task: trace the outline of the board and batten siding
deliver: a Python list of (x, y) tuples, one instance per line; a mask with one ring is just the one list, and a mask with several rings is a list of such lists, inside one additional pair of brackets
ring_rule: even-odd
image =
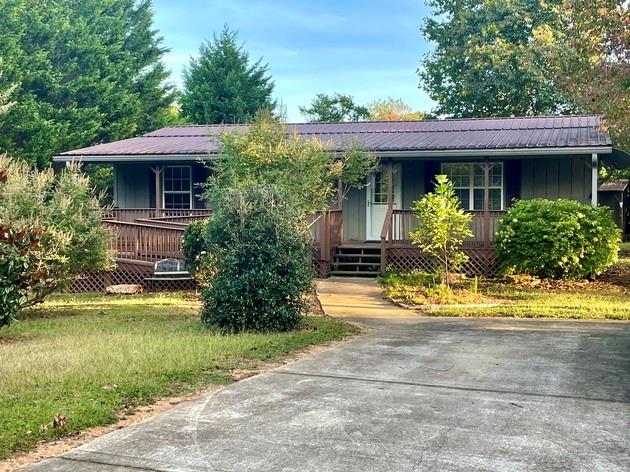
[(121, 208), (150, 208), (150, 203), (149, 175), (152, 175), (149, 164), (139, 163), (116, 163), (114, 166), (114, 206)]
[(591, 177), (590, 156), (573, 156), (575, 157), (527, 159), (522, 159), (521, 199), (544, 198), (554, 200), (559, 198), (575, 200), (589, 205), (591, 198)]

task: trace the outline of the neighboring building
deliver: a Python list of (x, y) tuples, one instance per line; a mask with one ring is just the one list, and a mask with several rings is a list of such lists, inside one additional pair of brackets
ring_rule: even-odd
[[(287, 124), (288, 130), (310, 138), (317, 138), (328, 144), (331, 152), (337, 152), (355, 141), (380, 157), (383, 168), (370, 177), (366, 188), (349, 192), (340, 212), (321, 231), (339, 230), (339, 234), (327, 237), (321, 256), (324, 266), (333, 260), (332, 269), (340, 273), (354, 273), (392, 266), (400, 268), (422, 267), (425, 263), (409, 243), (408, 232), (415, 224), (415, 217), (410, 210), (414, 201), (432, 189), (435, 174), (446, 173), (453, 182), (465, 209), (475, 215), (473, 222), (474, 239), (466, 243), (479, 259), (470, 272), (491, 272), (494, 263), (492, 246), (497, 222), (514, 200), (541, 197), (552, 199), (565, 198), (597, 206), (598, 168), (601, 162), (616, 165), (630, 165), (628, 155), (613, 148), (609, 135), (600, 129), (601, 119), (596, 116), (550, 116), (544, 117), (431, 120), (412, 122), (366, 122)], [(117, 219), (135, 219), (144, 210), (150, 215), (187, 215), (204, 208), (197, 187), (206, 180), (210, 170), (206, 167), (220, 152), (218, 140), (219, 133), (246, 130), (246, 125), (183, 125), (164, 128), (138, 137), (63, 153), (53, 159), (57, 163), (74, 160), (92, 163), (114, 164), (114, 201)]]
[(624, 239), (628, 239), (630, 235), (630, 181), (627, 179), (618, 179), (620, 180), (601, 182), (598, 188), (598, 193), (599, 205), (604, 205), (611, 208), (615, 221), (622, 230), (624, 234)]

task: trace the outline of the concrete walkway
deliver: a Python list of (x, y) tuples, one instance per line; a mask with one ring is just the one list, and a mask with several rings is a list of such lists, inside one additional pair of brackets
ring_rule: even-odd
[(331, 280), (318, 285), (326, 311), (372, 326), (370, 333), (294, 363), (229, 386), (196, 401), (182, 404), (147, 421), (109, 434), (35, 468), (44, 471), (488, 471), (630, 471), (630, 323), (520, 320), (425, 318), (384, 305), (373, 281)]
[(412, 318), (417, 320), (418, 316), (416, 312), (398, 307), (387, 301), (383, 298), (381, 289), (373, 278), (333, 278), (317, 280), (317, 290), (323, 309), (327, 315), (350, 319), (365, 323), (370, 323), (370, 321)]

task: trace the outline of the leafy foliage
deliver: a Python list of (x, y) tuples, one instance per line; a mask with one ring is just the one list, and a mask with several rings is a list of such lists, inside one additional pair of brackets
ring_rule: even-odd
[[(10, 101), (12, 94), (16, 87), (14, 83), (10, 85), (3, 85), (0, 89), (0, 116), (8, 111), (14, 103)], [(0, 84), (2, 84), (3, 68), (2, 69), (3, 62), (0, 56)]]
[(550, 71), (556, 85), (567, 96), (585, 111), (603, 115), (615, 146), (630, 151), (630, 55), (630, 13), (626, 2), (622, 0), (596, 0), (578, 2), (571, 0), (564, 0), (555, 10), (560, 20), (539, 35), (540, 41), (549, 47), (548, 55), (553, 66)]
[(357, 146), (351, 146), (340, 156), (327, 150), (326, 144), (316, 139), (305, 139), (295, 134), (289, 133), (285, 126), (266, 114), (259, 114), (250, 127), (247, 133), (232, 133), (222, 135), (221, 154), (214, 164), (214, 174), (210, 179), (206, 188), (206, 198), (211, 201), (215, 198), (220, 198), (225, 189), (254, 184), (270, 184), (275, 185), (292, 198), (293, 205), (305, 213), (311, 213), (328, 208), (337, 188), (338, 179), (350, 186), (358, 187), (364, 185), (364, 180), (376, 167), (378, 163), (376, 157), (363, 151)]
[(615, 224), (609, 209), (602, 207), (596, 208), (573, 201), (567, 200), (552, 201), (543, 199), (536, 199), (517, 202), (500, 221), (500, 226), (496, 236), (497, 255), (505, 271), (554, 278), (586, 278), (598, 275), (615, 263), (619, 249), (620, 231)]
[(220, 35), (215, 35), (213, 41), (201, 45), (198, 59), (192, 58), (188, 67), (184, 72), (184, 88), (181, 98), (181, 112), (183, 117), (193, 123), (199, 124), (216, 123), (245, 123), (251, 120), (260, 109), (274, 110), (277, 104), (272, 98), (274, 83), (269, 75), (268, 66), (261, 63), (262, 58), (250, 65), (249, 55), (238, 42), (238, 32), (230, 31), (226, 25)]
[(432, 118), (430, 114), (419, 111), (415, 111), (406, 103), (402, 99), (390, 97), (383, 100), (376, 100), (368, 104), (369, 115), (368, 118), (369, 121), (419, 121)]
[(212, 274), (207, 266), (208, 260), (205, 237), (207, 230), (209, 220), (191, 222), (186, 228), (183, 237), (182, 246), (182, 250), (187, 268), (190, 274), (197, 282), (202, 287), (209, 287)]
[(356, 104), (352, 96), (338, 93), (331, 95), (320, 93), (313, 98), (310, 107), (299, 107), (300, 112), (304, 115), (309, 122), (331, 122), (358, 121), (368, 118), (370, 114), (368, 108), (364, 106)]
[(173, 100), (171, 87), (165, 84), (168, 74), (160, 59), (166, 51), (153, 27), (151, 0), (81, 0), (33, 1), (25, 0), (3, 0), (0, 18), (0, 54), (3, 58), (4, 80), (18, 85), (12, 96), (15, 104), (0, 123), (0, 148), (39, 167), (49, 165), (51, 156), (59, 152), (100, 142), (117, 140), (161, 126), (166, 121), (169, 108)]
[(516, 2), (512, 0), (467, 0), (455, 2), (451, 0), (431, 0), (427, 3), (433, 8), (433, 16), (425, 20), (422, 30), (425, 37), (436, 44), (435, 50), (425, 56), (419, 70), (420, 84), (438, 104), (435, 113), (459, 117), (503, 116), (546, 114), (572, 110), (572, 106), (555, 85), (549, 73), (550, 65), (546, 44), (538, 42), (538, 36), (557, 21), (557, 15), (550, 6), (560, 4), (563, 0), (524, 0)]
[(292, 203), (290, 197), (273, 186), (265, 185), (253, 185), (227, 191), (221, 199), (216, 202), (213, 218), (209, 220), (206, 235), (207, 268), (213, 276), (210, 287), (203, 292), (204, 305), (202, 316), (203, 321), (230, 331), (254, 330), (261, 331), (283, 331), (295, 328), (307, 308), (302, 295), (311, 286), (314, 273), (310, 265), (311, 236), (303, 222), (301, 213)]
[(66, 168), (56, 177), (51, 170), (37, 171), (21, 161), (11, 161), (0, 155), (0, 169), (4, 169), (0, 181), (0, 223), (2, 230), (0, 241), (0, 252), (3, 256), (0, 271), (0, 291), (2, 291), (3, 317), (5, 323), (14, 315), (17, 309), (38, 303), (55, 290), (62, 287), (83, 271), (108, 269), (111, 263), (107, 247), (111, 235), (101, 224), (102, 213), (98, 199), (93, 193), (87, 177), (81, 174), (77, 166)]
[(436, 260), (440, 267), (443, 282), (448, 288), (450, 277), (450, 272), (456, 269), (469, 258), (460, 248), (465, 239), (473, 235), (470, 226), (472, 215), (464, 212), (452, 184), (445, 175), (437, 175), (435, 191), (427, 194), (414, 204), (414, 210), (418, 218), (418, 226), (410, 234), (412, 243), (416, 245), (424, 252)]

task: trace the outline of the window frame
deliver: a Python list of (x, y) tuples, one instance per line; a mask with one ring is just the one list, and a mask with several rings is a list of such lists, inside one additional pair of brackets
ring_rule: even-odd
[[(469, 186), (454, 186), (454, 188), (459, 190), (466, 189), (469, 191), (469, 203), (468, 208), (464, 208), (465, 211), (484, 211), (484, 209), (474, 209), (474, 190), (485, 189), (485, 186), (475, 186), (474, 178), (475, 172), (475, 166), (482, 166), (485, 162), (442, 162), (440, 167), (441, 173), (448, 176), (448, 174), (445, 170), (445, 166), (452, 165), (464, 165), (468, 167), (469, 173)], [(491, 162), (495, 165), (499, 165), (501, 169), (501, 186), (492, 186), (488, 181), (488, 186), (489, 190), (495, 190), (500, 189), (501, 194), (500, 199), (500, 209), (489, 209), (489, 211), (504, 211), (505, 207), (505, 174), (504, 176), (505, 168), (504, 163), (500, 161), (495, 162)]]
[[(193, 186), (192, 177), (192, 165), (173, 165), (171, 166), (165, 166), (163, 171), (161, 177), (162, 208), (166, 210), (187, 209), (193, 209), (193, 194), (192, 190)], [(188, 169), (189, 177), (188, 179), (189, 183), (188, 190), (175, 191), (173, 190), (167, 191), (165, 185), (166, 170), (171, 169), (176, 169), (174, 168)], [(188, 208), (166, 208), (166, 194), (176, 195), (189, 195), (189, 204)]]

